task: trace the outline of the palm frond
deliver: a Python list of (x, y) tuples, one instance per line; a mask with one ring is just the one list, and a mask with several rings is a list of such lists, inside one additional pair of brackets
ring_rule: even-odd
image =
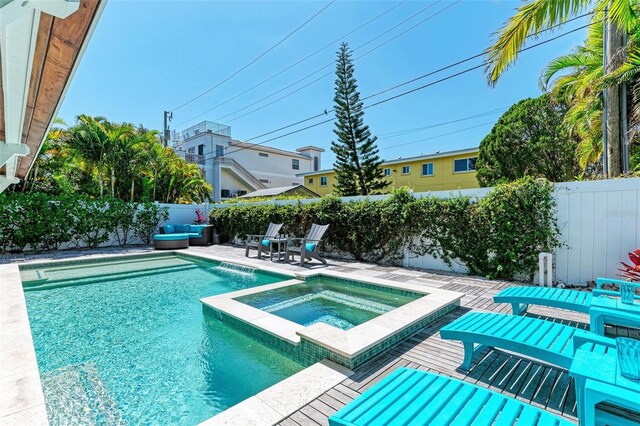
[(532, 0), (518, 8), (516, 13), (497, 34), (496, 42), (486, 51), (486, 65), (485, 72), (490, 85), (495, 85), (501, 74), (516, 60), (519, 51), (525, 43), (527, 37), (563, 23), (589, 6), (590, 1), (586, 0)]

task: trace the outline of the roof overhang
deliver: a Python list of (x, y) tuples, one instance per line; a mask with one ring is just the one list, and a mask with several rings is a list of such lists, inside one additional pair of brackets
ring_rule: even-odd
[(39, 151), (73, 76), (107, 0), (5, 0), (0, 2), (0, 159), (0, 192), (4, 191), (8, 186), (26, 177)]

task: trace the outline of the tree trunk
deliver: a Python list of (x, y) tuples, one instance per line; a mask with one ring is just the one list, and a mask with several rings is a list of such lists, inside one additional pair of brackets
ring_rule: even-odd
[(133, 178), (131, 184), (130, 198), (130, 202), (133, 203), (134, 201), (134, 189), (135, 181)]
[(153, 182), (153, 196), (152, 201), (155, 202), (156, 200), (156, 182), (157, 174), (154, 169)]
[(115, 171), (113, 165), (111, 168), (111, 196), (114, 197), (115, 197)]
[[(620, 104), (621, 100), (620, 87), (616, 85), (605, 89), (606, 107), (606, 123), (607, 157), (608, 177), (617, 177), (622, 173), (621, 126), (621, 111)], [(624, 62), (623, 35), (617, 25), (607, 20), (606, 43), (606, 62), (605, 73), (607, 74), (618, 68)]]
[(99, 170), (98, 173), (98, 179), (100, 196), (101, 198), (103, 197), (104, 185), (103, 181), (102, 174)]

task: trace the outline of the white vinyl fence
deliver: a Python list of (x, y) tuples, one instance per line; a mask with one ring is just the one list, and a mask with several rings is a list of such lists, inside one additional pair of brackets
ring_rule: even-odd
[[(617, 277), (620, 260), (628, 261), (628, 252), (640, 246), (640, 178), (574, 182), (556, 184), (554, 194), (557, 205), (557, 216), (563, 245), (554, 252), (555, 269), (554, 282), (569, 284), (585, 284), (599, 277)], [(407, 255), (403, 261), (404, 266), (448, 271), (467, 272), (463, 264), (453, 264), (451, 268), (441, 260), (430, 256), (411, 257)], [(443, 198), (461, 195), (482, 198), (493, 188), (479, 188), (463, 190), (415, 193), (414, 197), (434, 196)], [(297, 200), (274, 200), (260, 202), (260, 204), (296, 204)], [(384, 199), (387, 195), (368, 197), (344, 197), (343, 201), (361, 200), (365, 198), (374, 199)], [(234, 204), (212, 204), (210, 208), (226, 208)], [(308, 199), (300, 202), (309, 203), (318, 200)]]

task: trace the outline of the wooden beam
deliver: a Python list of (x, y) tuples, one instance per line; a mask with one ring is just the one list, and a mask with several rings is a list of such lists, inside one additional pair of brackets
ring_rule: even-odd
[(16, 173), (17, 177), (24, 179), (38, 153), (47, 131), (60, 102), (82, 47), (86, 40), (90, 28), (101, 0), (82, 0), (78, 10), (65, 19), (55, 18), (42, 13), (32, 72), (28, 104), (28, 114), (23, 131), (23, 142), (31, 148), (31, 154), (20, 159), (19, 165)]

